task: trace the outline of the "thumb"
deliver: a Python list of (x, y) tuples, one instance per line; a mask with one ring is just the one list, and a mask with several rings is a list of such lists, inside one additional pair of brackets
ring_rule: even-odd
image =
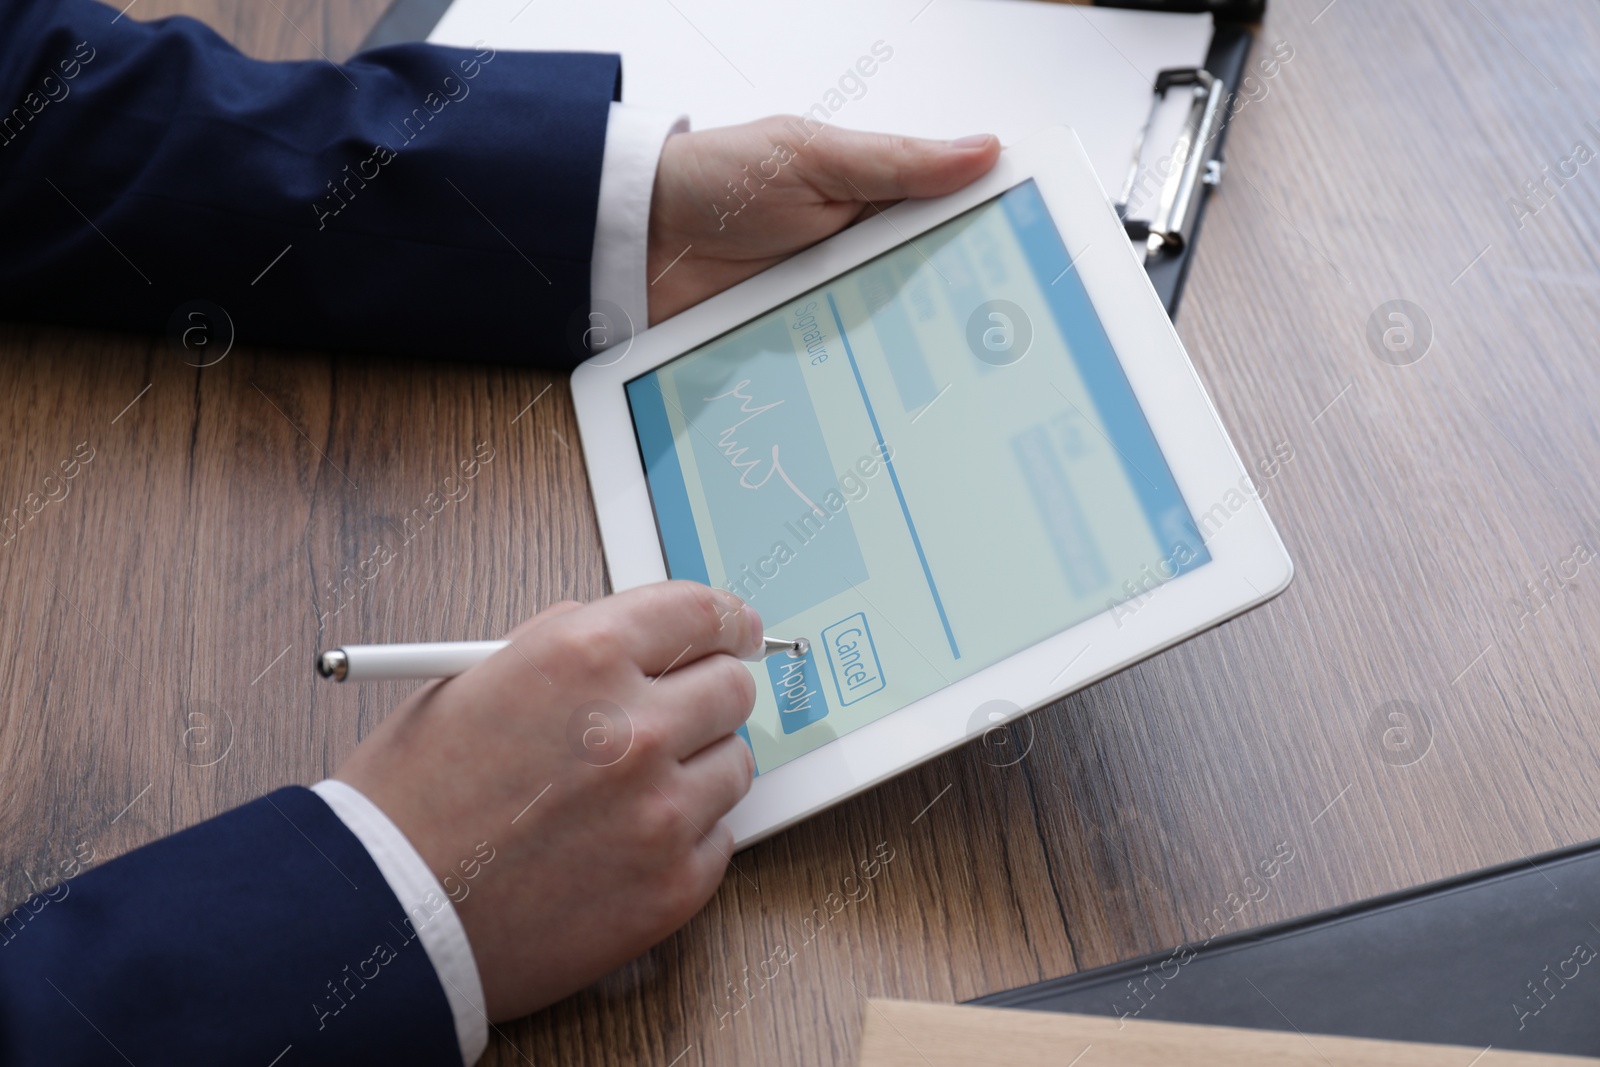
[(821, 131), (795, 155), (800, 177), (829, 200), (851, 202), (890, 200), (938, 196), (963, 188), (989, 171), (998, 159), (1000, 144), (997, 137), (987, 134), (945, 141), (827, 128)]

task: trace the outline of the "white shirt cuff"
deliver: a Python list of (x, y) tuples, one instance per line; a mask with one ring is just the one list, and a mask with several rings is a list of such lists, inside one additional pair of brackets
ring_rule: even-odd
[(473, 1065), (486, 1050), (488, 1029), (484, 995), (470, 943), (449, 898), (420, 855), (395, 824), (364, 795), (344, 782), (326, 778), (311, 787), (364, 846), (400, 903), (439, 978), (452, 1013), (463, 1064)]
[(618, 323), (592, 317), (588, 339), (591, 352), (633, 337), (648, 327), (648, 284), (646, 262), (651, 197), (662, 146), (668, 135), (688, 131), (688, 117), (615, 103), (610, 105), (602, 165), (590, 283), (593, 314), (614, 316), (619, 310), (624, 321)]

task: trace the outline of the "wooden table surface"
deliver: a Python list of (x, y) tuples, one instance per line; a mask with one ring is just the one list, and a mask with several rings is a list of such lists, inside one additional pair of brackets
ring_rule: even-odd
[[(1017, 764), (970, 745), (744, 853), (705, 912), (642, 959), (550, 1011), (496, 1029), (485, 1063), (851, 1064), (866, 996), (957, 1000), (1296, 915), (1598, 836), (1597, 533), (1600, 160), (1600, 9), (1562, 1), (1274, 0), (1254, 59), (1282, 41), (1293, 56), (1256, 83), (1229, 136), (1227, 175), (1210, 209), (1177, 326), (1246, 462), (1290, 454), (1261, 485), (1299, 573), (1275, 602), (1034, 716), (1010, 735)], [(162, 339), (0, 324), (3, 510), (54, 495), (1, 550), (0, 897), (17, 903), (43, 868), (77, 848), (102, 861), (287, 783), (311, 783), (333, 770), (408, 687), (328, 687), (309, 671), (314, 649), (344, 641), (492, 637), (554, 600), (603, 594), (602, 558), (565, 381), (526, 369), (242, 348), (200, 370)], [(199, 15), (252, 54), (276, 58), (349, 55), (385, 0), (144, 0), (129, 16)], [(345, 600), (330, 595), (481, 442), (495, 453), (472, 487)], [(1369, 319), (1394, 300), (1413, 302), (1413, 363), (1392, 366), (1368, 340)], [(1296, 857), (1269, 882), (1244, 881), (1284, 842)], [(860, 864), (893, 853), (865, 882)], [(45, 485), (65, 461), (76, 476)]]

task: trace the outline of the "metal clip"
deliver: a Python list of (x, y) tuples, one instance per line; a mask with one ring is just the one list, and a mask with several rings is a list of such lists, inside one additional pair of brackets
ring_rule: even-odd
[(1126, 223), (1131, 238), (1145, 241), (1146, 261), (1162, 253), (1181, 253), (1194, 229), (1202, 188), (1219, 184), (1222, 173), (1222, 163), (1212, 157), (1224, 114), (1222, 84), (1209, 72), (1200, 68), (1179, 68), (1160, 71), (1155, 82), (1151, 112), (1135, 143), (1132, 164), (1118, 204), (1118, 216), (1125, 216), (1143, 158), (1143, 147), (1149, 128), (1169, 89), (1186, 86), (1191, 88), (1191, 104), (1184, 125), (1171, 150), (1171, 168), (1164, 179), (1154, 218), (1147, 224), (1131, 222)]

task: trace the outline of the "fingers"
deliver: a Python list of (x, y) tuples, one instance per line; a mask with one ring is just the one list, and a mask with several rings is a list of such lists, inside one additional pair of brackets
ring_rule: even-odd
[(981, 135), (949, 142), (829, 128), (818, 133), (811, 142), (796, 153), (795, 164), (801, 177), (829, 199), (837, 201), (882, 201), (943, 195), (966, 186), (990, 170), (999, 157), (1000, 143), (993, 135)]
[(735, 835), (727, 823), (721, 821), (706, 829), (690, 860), (700, 868), (709, 888), (706, 895), (708, 900), (725, 876), (730, 865), (737, 871), (739, 866), (731, 861), (735, 850)]
[(657, 678), (651, 685), (653, 702), (672, 753), (679, 759), (689, 758), (713, 743), (733, 733), (749, 717), (755, 698), (755, 681), (745, 664), (726, 655), (714, 655), (677, 668)]
[(730, 735), (718, 741), (682, 763), (680, 772), (669, 790), (673, 801), (698, 830), (707, 833), (748, 793), (754, 776), (754, 761), (748, 745), (737, 735)]
[(622, 651), (647, 675), (658, 676), (719, 652), (735, 656), (751, 654), (759, 647), (763, 628), (758, 614), (734, 594), (692, 582), (676, 581), (645, 586), (619, 593), (590, 606), (591, 617), (586, 622), (619, 643)]

